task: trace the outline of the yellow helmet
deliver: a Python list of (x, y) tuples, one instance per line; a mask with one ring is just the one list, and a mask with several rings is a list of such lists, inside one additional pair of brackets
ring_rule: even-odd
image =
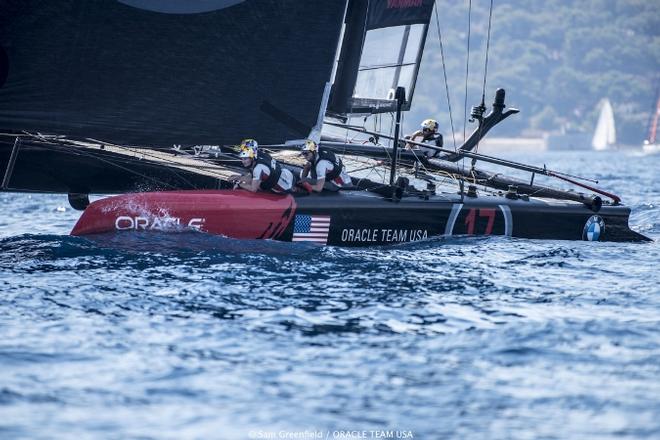
[(421, 123), (421, 127), (422, 129), (426, 129), (432, 131), (437, 131), (438, 127), (438, 124), (436, 120), (432, 119), (426, 119)]
[(311, 152), (315, 153), (318, 152), (318, 146), (315, 141), (314, 141), (310, 139), (306, 139), (301, 149), (301, 152)]
[(246, 139), (241, 142), (240, 147), (239, 158), (248, 158), (253, 159), (257, 156), (258, 152), (258, 144), (256, 140), (252, 139)]

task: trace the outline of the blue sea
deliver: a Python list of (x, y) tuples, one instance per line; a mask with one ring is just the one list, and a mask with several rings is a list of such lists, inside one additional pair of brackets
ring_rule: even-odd
[(630, 226), (656, 241), (649, 243), (608, 243), (526, 240), (501, 237), (437, 239), (388, 247), (352, 249), (260, 241), (243, 242), (196, 233), (162, 234), (124, 233), (93, 241), (68, 235), (79, 215), (62, 195), (0, 193), (0, 439), (282, 439), (365, 439), (388, 438), (441, 439), (660, 439), (660, 157), (624, 152), (526, 154), (526, 162), (599, 178), (603, 187), (618, 193), (633, 210)]

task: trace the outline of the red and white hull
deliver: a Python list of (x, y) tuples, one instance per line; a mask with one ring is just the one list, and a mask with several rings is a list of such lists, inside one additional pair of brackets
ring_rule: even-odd
[(296, 207), (295, 199), (289, 195), (257, 194), (244, 191), (212, 190), (184, 191), (137, 193), (111, 197), (94, 202), (87, 207), (72, 231), (71, 235), (87, 235), (121, 231), (174, 231), (184, 229), (196, 229), (204, 232), (241, 239), (259, 239), (278, 238), (289, 224)]
[(649, 239), (628, 228), (630, 209), (621, 205), (604, 205), (594, 212), (582, 203), (530, 198), (513, 200), (498, 196), (462, 197), (458, 195), (435, 196), (430, 198), (408, 197), (395, 201), (365, 191), (314, 194), (307, 196), (279, 195), (238, 190), (196, 190), (126, 194), (96, 201), (89, 205), (72, 231), (72, 235), (87, 235), (128, 231), (172, 231), (196, 229), (208, 233), (239, 239), (268, 239), (345, 246), (369, 246), (421, 240), (435, 236), (472, 235), (502, 235), (522, 238), (603, 241), (645, 241)]

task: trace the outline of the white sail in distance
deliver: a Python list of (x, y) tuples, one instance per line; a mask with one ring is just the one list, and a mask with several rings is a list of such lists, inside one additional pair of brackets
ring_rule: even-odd
[(615, 145), (616, 143), (616, 131), (613, 110), (609, 100), (606, 98), (601, 101), (601, 110), (594, 134), (592, 140), (592, 146), (594, 150), (605, 150)]

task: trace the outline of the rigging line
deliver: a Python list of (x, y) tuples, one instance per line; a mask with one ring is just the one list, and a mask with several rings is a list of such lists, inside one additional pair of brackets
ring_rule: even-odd
[[(392, 153), (394, 153), (394, 148), (395, 142), (400, 142), (394, 138), (395, 130), (396, 118), (395, 113), (390, 113), (391, 117), (391, 122), (389, 135), (391, 139), (394, 139), (391, 142)], [(399, 156), (390, 156), (388, 152), (388, 155), (392, 161), (396, 160), (398, 161)], [(397, 152), (400, 154), (400, 151)]]
[(373, 168), (366, 177), (367, 179), (371, 174), (373, 172), (381, 179), (381, 183), (383, 187), (388, 186), (385, 184), (386, 178), (386, 172), (384, 169), (380, 168)]
[[(370, 170), (369, 171), (366, 176), (362, 177), (357, 177), (355, 178), (359, 180), (368, 179), (374, 171), (380, 177), (381, 177), (385, 178), (376, 170), (383, 166), (383, 162), (377, 162), (375, 164), (356, 169), (355, 170), (347, 171), (349, 174), (352, 173), (366, 170)], [(361, 162), (364, 164), (370, 163), (368, 162)]]
[[(177, 170), (168, 167), (168, 169), (174, 176), (190, 186), (191, 187), (195, 189), (199, 188), (191, 182), (180, 174)], [(97, 159), (101, 156), (98, 154), (90, 153), (90, 156), (95, 156)], [(175, 162), (167, 160), (161, 159), (162, 160), (166, 163), (170, 163), (175, 164)], [(146, 154), (143, 154), (143, 158), (144, 157), (150, 156), (150, 155)], [(151, 154), (151, 157), (156, 158), (158, 157)], [(135, 159), (132, 161), (136, 161)], [(216, 173), (211, 173), (214, 174)]]
[[(400, 126), (401, 128), (405, 127), (405, 114), (402, 112), (400, 119)], [(404, 148), (398, 148), (397, 151), (398, 153), (397, 162), (400, 162), (401, 160), (401, 156), (403, 152)]]
[(448, 84), (447, 71), (445, 61), (444, 50), (440, 26), (438, 11), (439, 4), (436, 0), (434, 9), (439, 40), (441, 56), (444, 78), (448, 107), (450, 123), (452, 134), (452, 139), (455, 152), (457, 150), (455, 133), (453, 117)]
[[(493, 7), (493, 0), (490, 1), (489, 14), (487, 36), (485, 56), (484, 69), (484, 75), (482, 89), (482, 96), (481, 107), (485, 109), (485, 96), (487, 77), (488, 68), (489, 52), (491, 36), (492, 21)], [(474, 168), (478, 159), (473, 158), (471, 162), (472, 167)], [(478, 153), (480, 142), (476, 143), (474, 151)], [(482, 128), (482, 124), (479, 124), (480, 133)]]
[(375, 172), (378, 176), (380, 178), (384, 178), (384, 176), (381, 176), (379, 172), (376, 169), (376, 167), (372, 167), (364, 178), (365, 179), (369, 179), (370, 175)]
[[(23, 137), (30, 137), (42, 142), (49, 144), (53, 147), (59, 146), (66, 148), (73, 152), (87, 156), (123, 169), (158, 184), (168, 186), (174, 189), (177, 188), (158, 180), (131, 170), (120, 166), (114, 162), (107, 159), (102, 159), (100, 155), (92, 151), (84, 151), (82, 150), (90, 147), (82, 142), (64, 137), (53, 139), (39, 135), (35, 135), (31, 133), (23, 133)], [(190, 168), (197, 168), (201, 169), (210, 167), (199, 165), (183, 165), (175, 161), (148, 154), (147, 152), (154, 149), (146, 147), (141, 148), (135, 147), (128, 147), (105, 142), (90, 138), (89, 140), (118, 149), (128, 151), (134, 154), (153, 158), (160, 159), (162, 163), (183, 166)], [(173, 168), (167, 168), (176, 178), (193, 188), (199, 188)], [(129, 157), (123, 157), (122, 160), (128, 163), (135, 162), (141, 162), (141, 159)], [(206, 171), (218, 178), (222, 179), (223, 176), (210, 170)], [(164, 148), (159, 151), (165, 151)]]
[(465, 141), (466, 135), (467, 113), (468, 89), (469, 70), (470, 50), (471, 28), (471, 18), (472, 0), (469, 0), (468, 13), (468, 25), (467, 42), (466, 63), (465, 86), (464, 109), (463, 132), (463, 138)]
[(78, 148), (64, 144), (54, 145), (57, 146), (74, 151), (75, 153), (88, 156), (100, 161), (119, 168), (130, 173), (137, 175), (160, 185), (173, 189), (177, 189), (176, 187), (160, 180), (143, 174), (118, 164), (114, 162), (100, 157), (94, 154), (87, 152), (82, 151)]
[[(387, 157), (390, 162), (393, 160), (387, 147), (379, 142), (381, 141), (379, 139), (378, 142), (376, 145), (381, 147), (385, 153)], [(392, 134), (392, 126), (391, 124), (390, 127), (390, 135)], [(389, 138), (393, 138), (393, 136), (389, 136), (391, 137)], [(392, 124), (393, 124), (393, 118), (392, 120)]]
[[(143, 158), (149, 157), (164, 161), (164, 162), (176, 164), (176, 162), (170, 159), (162, 158), (152, 153), (148, 154), (150, 150), (157, 152), (162, 151), (169, 152), (173, 149), (170, 147), (166, 149), (162, 148), (161, 150), (147, 147), (141, 147), (143, 148), (129, 146), (125, 146), (102, 141), (90, 138), (86, 139), (99, 143), (101, 147), (108, 146), (122, 150), (124, 150), (134, 154), (139, 154), (143, 156)], [(71, 141), (76, 145), (75, 140)], [(84, 147), (86, 145), (81, 145)]]
[(484, 75), (482, 91), (482, 106), (485, 102), (485, 95), (487, 76), (488, 68), (489, 52), (491, 36), (491, 31), (493, 8), (493, 4), (494, 0), (491, 0), (490, 3), (489, 16), (487, 36), (487, 41), (485, 57), (484, 71)]
[[(177, 178), (187, 184), (194, 189), (198, 189), (198, 187), (181, 175), (174, 169), (167, 167), (170, 172)], [(92, 151), (86, 152), (89, 157), (92, 157), (100, 161), (106, 162), (111, 164), (117, 166), (113, 161), (101, 159), (102, 155)], [(133, 162), (140, 162), (143, 160), (132, 157), (126, 157), (121, 159), (128, 163)], [(84, 154), (81, 149), (81, 146), (76, 144), (77, 143), (72, 143), (71, 148), (76, 150), (78, 152)], [(150, 179), (150, 178), (137, 172), (135, 173), (145, 178)], [(151, 179), (157, 183), (164, 183)], [(82, 148), (88, 148), (83, 146), (82, 146)], [(163, 162), (168, 163), (167, 160)], [(169, 186), (173, 189), (175, 187)]]
[(375, 163), (377, 164), (365, 166), (360, 168), (355, 168), (357, 169), (350, 170), (349, 175), (352, 173), (358, 172), (375, 168), (376, 167), (382, 166), (383, 165), (379, 163)]
[[(467, 112), (468, 90), (469, 69), (470, 51), (471, 29), (471, 20), (472, 0), (469, 0), (468, 11), (468, 29), (467, 38), (466, 61), (465, 88), (464, 103), (464, 109), (463, 132), (463, 142), (465, 142), (466, 138)], [(463, 172), (465, 172), (465, 157), (463, 157), (462, 162)]]
[(0, 136), (4, 136), (13, 138), (18, 137), (31, 137), (32, 135), (28, 133), (20, 133), (16, 132), (18, 133), (0, 133)]
[[(117, 163), (107, 159), (103, 159), (101, 154), (93, 151), (86, 151), (81, 150), (79, 145), (74, 144), (68, 147), (77, 153), (86, 155), (100, 161), (108, 163), (114, 166), (118, 167), (127, 171), (132, 171), (117, 164)], [(166, 167), (175, 177), (187, 184), (194, 189), (198, 189), (199, 188), (172, 168)], [(176, 190), (176, 187), (137, 172), (133, 173), (159, 184), (164, 184)], [(145, 163), (141, 160), (133, 157), (125, 157), (120, 159), (127, 163)], [(66, 143), (61, 145), (66, 147)]]
[(424, 163), (420, 160), (413, 148), (407, 151), (409, 151), (413, 154), (413, 158), (414, 156), (416, 162), (423, 170), (423, 172), (428, 173), (429, 173), (429, 170), (425, 167)]
[[(223, 174), (218, 174), (217, 170), (213, 170), (213, 166), (218, 167), (215, 164), (207, 162), (200, 158), (192, 157), (189, 159), (201, 162), (200, 164), (184, 164), (173, 159), (161, 157), (149, 152), (151, 149), (155, 152), (161, 152), (160, 150), (154, 150), (150, 148), (140, 148), (123, 146), (90, 139), (105, 145), (110, 146), (118, 149), (127, 151), (133, 154), (137, 154), (142, 155), (143, 158), (149, 158), (154, 159), (154, 161), (172, 165), (195, 169), (206, 169), (208, 173), (213, 175), (217, 178), (223, 179)], [(193, 187), (198, 188), (186, 179), (179, 175), (178, 171), (171, 170), (177, 177)], [(163, 149), (162, 152), (171, 153), (170, 151)], [(231, 158), (227, 154), (224, 155)], [(201, 165), (204, 163), (209, 165)]]
[[(183, 166), (187, 168), (210, 169), (214, 166), (217, 167), (214, 163), (204, 159), (197, 154), (192, 154), (184, 150), (178, 150), (171, 147), (154, 148), (150, 147), (140, 147), (119, 145), (91, 138), (87, 138), (87, 140), (100, 144), (102, 150), (104, 145), (123, 150), (129, 151), (129, 153), (142, 155), (143, 158), (153, 158), (154, 160), (178, 166)], [(184, 153), (184, 158), (200, 162), (200, 164), (184, 164), (172, 158), (168, 158), (159, 156), (153, 153), (169, 153), (174, 157), (178, 157), (180, 153)], [(238, 162), (238, 160), (226, 153), (220, 153), (221, 156), (231, 159), (224, 159)], [(214, 171), (213, 175), (220, 178), (223, 176)], [(80, 141), (70, 140), (75, 146), (77, 141), (85, 147)], [(205, 167), (202, 163), (208, 164)], [(206, 158), (212, 160), (214, 158)]]
[(385, 162), (382, 160), (380, 160), (376, 158), (364, 158), (361, 156), (357, 156), (353, 154), (349, 153), (348, 153), (343, 156), (348, 161), (363, 165), (369, 165), (371, 164)]
[[(144, 146), (131, 146), (121, 145), (115, 144), (111, 142), (100, 140), (92, 138), (83, 138), (83, 141), (91, 141), (103, 145), (112, 146), (118, 148), (130, 149), (135, 150), (141, 150), (143, 149), (157, 151), (169, 151), (173, 149), (173, 147)], [(73, 142), (83, 142), (78, 140), (69, 138), (68, 136), (64, 138)], [(189, 149), (193, 147), (187, 147)]]
[[(133, 154), (142, 156), (142, 159), (135, 156), (130, 156), (122, 157), (121, 160), (127, 163), (144, 163), (143, 159), (149, 157), (154, 158), (155, 162), (148, 162), (155, 165), (165, 165), (169, 172), (181, 181), (193, 188), (198, 189), (198, 187), (182, 175), (179, 171), (185, 171), (190, 172), (190, 169), (201, 169), (207, 172), (206, 176), (214, 177), (224, 181), (224, 175), (217, 173), (217, 165), (198, 159), (194, 159), (202, 163), (198, 164), (184, 164), (168, 158), (163, 158), (153, 154), (148, 154), (149, 149), (140, 149), (102, 142), (92, 139), (93, 141), (100, 142), (104, 145), (122, 150), (125, 150)], [(53, 144), (58, 145), (65, 146), (69, 144), (72, 150), (84, 154), (84, 149), (91, 148), (81, 142), (68, 139), (59, 139), (59, 143)], [(86, 155), (93, 157), (99, 160), (108, 161), (100, 159), (103, 156), (92, 150), (93, 151), (86, 151)], [(183, 170), (177, 168), (181, 166), (186, 168)], [(111, 160), (107, 162), (116, 166)], [(46, 140), (42, 140), (42, 142), (53, 142)], [(149, 178), (138, 173), (141, 177)], [(175, 167), (169, 167), (170, 164)]]

